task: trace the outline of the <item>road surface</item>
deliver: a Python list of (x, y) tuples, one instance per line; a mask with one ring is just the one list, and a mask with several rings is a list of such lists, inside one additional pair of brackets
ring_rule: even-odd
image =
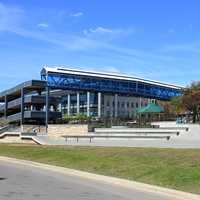
[(13, 164), (8, 162), (0, 161), (0, 200), (169, 200), (173, 199), (168, 197), (163, 196), (153, 193), (146, 193), (141, 191), (124, 188), (117, 186), (105, 183), (92, 180), (84, 179), (77, 176), (70, 176), (64, 175), (60, 173), (56, 173), (49, 170), (45, 170), (33, 167), (23, 165), (19, 164)]

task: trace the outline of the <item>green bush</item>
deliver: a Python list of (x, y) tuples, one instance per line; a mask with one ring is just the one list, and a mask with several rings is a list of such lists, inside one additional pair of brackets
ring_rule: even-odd
[(81, 115), (71, 116), (66, 115), (61, 119), (61, 123), (65, 123), (63, 124), (68, 123), (86, 123), (91, 120), (91, 117), (85, 116), (87, 115), (79, 114)]

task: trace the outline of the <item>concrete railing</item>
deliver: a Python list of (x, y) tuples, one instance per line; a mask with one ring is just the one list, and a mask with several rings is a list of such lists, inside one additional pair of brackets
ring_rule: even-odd
[(5, 127), (1, 127), (0, 130), (0, 134), (1, 134), (9, 130), (11, 128), (8, 126), (3, 126)]
[(189, 127), (185, 126), (176, 126), (172, 127), (174, 126), (170, 127), (161, 127), (158, 125), (153, 125), (154, 130), (155, 129), (166, 130), (176, 130), (185, 131), (189, 131)]
[(20, 132), (4, 132), (0, 134), (0, 138), (3, 138), (7, 136), (20, 136)]
[(6, 132), (20, 132), (20, 128), (18, 126), (10, 125), (6, 125), (8, 126), (1, 127), (0, 130), (0, 134)]
[(179, 129), (175, 130), (177, 129), (163, 129), (147, 128), (131, 128), (119, 129), (113, 128), (115, 129), (111, 128), (96, 128), (94, 133), (97, 134), (171, 134), (169, 135), (174, 134), (179, 135), (180, 131)]
[(66, 142), (69, 140), (67, 139), (76, 139), (77, 142), (79, 142), (79, 139), (89, 139), (90, 143), (92, 140), (92, 139), (96, 138), (107, 139), (111, 138), (114, 139), (112, 138), (119, 139), (165, 139), (169, 140), (170, 138), (170, 136), (166, 135), (168, 136), (150, 136), (134, 135), (106, 135), (108, 134), (103, 135), (92, 134), (88, 135), (67, 135), (62, 137), (64, 137)]

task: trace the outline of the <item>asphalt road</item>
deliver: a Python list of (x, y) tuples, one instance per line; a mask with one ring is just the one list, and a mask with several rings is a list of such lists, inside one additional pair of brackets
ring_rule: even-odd
[(81, 178), (80, 177), (68, 176), (50, 171), (22, 165), (18, 164), (12, 164), (8, 162), (4, 162), (0, 161), (0, 200), (170, 200), (170, 198), (151, 193), (147, 193), (135, 190), (132, 190), (104, 183)]

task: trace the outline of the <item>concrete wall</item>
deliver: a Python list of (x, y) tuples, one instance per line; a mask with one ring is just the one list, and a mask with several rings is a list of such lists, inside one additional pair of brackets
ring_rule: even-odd
[(6, 135), (5, 137), (1, 138), (0, 139), (0, 143), (13, 143), (28, 144), (36, 144), (33, 140), (23, 139), (19, 138), (21, 137), (19, 136)]
[(58, 138), (63, 136), (64, 135), (86, 135), (88, 132), (88, 125), (82, 124), (84, 125), (68, 124), (62, 124), (58, 125), (49, 125), (48, 129), (48, 133), (49, 137)]
[(42, 133), (46, 132), (46, 130), (45, 126), (33, 125), (23, 125), (23, 132), (25, 132), (29, 133), (30, 131), (30, 133), (33, 132), (33, 128), (34, 130), (35, 128), (36, 132), (41, 132)]
[[(57, 139), (65, 135), (86, 135), (88, 132), (88, 125), (84, 124), (83, 125), (75, 124), (58, 124), (56, 125), (49, 125), (48, 128), (48, 136), (54, 139)], [(21, 140), (20, 136), (14, 135), (12, 135), (13, 133), (9, 134), (4, 136), (5, 137), (0, 138), (0, 143), (28, 143), (35, 144), (35, 142), (31, 140), (25, 139)], [(38, 126), (29, 125), (25, 125), (24, 128), (24, 132), (32, 132), (33, 127), (34, 128), (37, 128)], [(46, 127), (42, 126), (40, 127), (41, 131), (40, 133), (38, 131), (38, 134), (46, 133), (45, 132), (45, 128)]]

